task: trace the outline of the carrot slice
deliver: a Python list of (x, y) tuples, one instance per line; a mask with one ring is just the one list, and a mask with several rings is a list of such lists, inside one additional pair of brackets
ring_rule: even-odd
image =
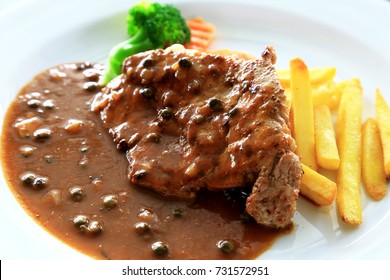
[(197, 17), (193, 19), (186, 20), (188, 26), (191, 32), (191, 38), (189, 43), (184, 46), (188, 49), (197, 49), (203, 51), (207, 50), (208, 48), (215, 36), (215, 27), (213, 24), (205, 22), (201, 17)]

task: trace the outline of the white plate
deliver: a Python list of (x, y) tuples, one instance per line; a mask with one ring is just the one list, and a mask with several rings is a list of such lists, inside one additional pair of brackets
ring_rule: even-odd
[[(201, 16), (217, 26), (217, 37), (212, 48), (230, 48), (259, 54), (265, 45), (274, 45), (278, 54), (277, 67), (287, 67), (289, 60), (296, 56), (302, 57), (310, 67), (319, 66), (336, 66), (338, 71), (337, 79), (360, 77), (365, 90), (364, 118), (373, 114), (373, 103), (374, 89), (379, 86), (390, 103), (390, 3), (384, 0), (362, 1), (343, 0), (319, 1), (304, 0), (254, 1), (245, 0), (227, 1), (173, 1), (186, 17)], [(111, 46), (125, 38), (125, 13), (133, 2), (128, 0), (118, 1), (35, 0), (31, 1), (19, 1), (0, 12), (0, 58), (0, 80), (1, 90), (0, 109), (1, 123), (6, 109), (20, 88), (36, 74), (46, 68), (60, 63), (86, 60), (103, 62)], [(388, 235), (390, 228), (390, 194), (380, 202), (373, 202), (362, 191), (364, 224), (357, 228), (351, 228), (338, 221), (335, 206), (321, 208), (315, 207), (303, 199), (299, 200), (297, 213), (294, 220), (297, 226), (295, 231), (277, 241), (271, 249), (260, 257), (268, 259), (365, 259), (390, 258), (390, 239)], [(19, 205), (7, 187), (3, 178), (0, 183), (0, 259), (85, 259), (86, 257), (63, 244), (35, 224)]]

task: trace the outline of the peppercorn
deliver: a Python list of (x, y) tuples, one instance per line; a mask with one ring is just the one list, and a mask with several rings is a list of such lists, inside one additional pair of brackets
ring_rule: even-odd
[(81, 159), (78, 163), (79, 166), (83, 168), (87, 168), (88, 166), (88, 159), (85, 157)]
[(28, 185), (32, 185), (34, 182), (36, 178), (36, 175), (33, 173), (26, 173), (21, 176), (21, 180), (24, 184)]
[(42, 103), (44, 104), (42, 104), (45, 109), (50, 110), (54, 108), (54, 102), (51, 100), (47, 100)]
[(46, 177), (37, 177), (34, 181), (32, 185), (33, 190), (34, 189), (37, 189), (38, 190), (43, 188), (47, 186), (48, 182), (48, 178)]
[(147, 171), (145, 170), (139, 170), (135, 172), (133, 176), (138, 180), (142, 179), (143, 178), (147, 175)]
[(146, 135), (146, 139), (150, 142), (155, 143), (159, 143), (160, 139), (160, 137), (157, 133), (151, 132), (153, 133), (148, 133), (150, 134)]
[(91, 221), (88, 225), (87, 229), (88, 233), (90, 233), (94, 235), (98, 235), (102, 232), (103, 228), (103, 224), (101, 222), (97, 221)]
[(85, 90), (90, 92), (94, 92), (98, 90), (99, 88), (99, 86), (97, 82), (87, 82), (83, 84), (84, 91)]
[(88, 152), (89, 149), (88, 146), (83, 146), (80, 148), (80, 152), (84, 154)]
[(36, 99), (31, 99), (27, 101), (28, 108), (29, 107), (34, 109), (39, 107), (41, 103), (42, 102)]
[(84, 77), (85, 75), (86, 80), (91, 81), (98, 82), (99, 78), (99, 74), (93, 69), (88, 69), (84, 71), (83, 70)]
[(85, 215), (76, 215), (73, 219), (73, 221), (74, 225), (78, 227), (83, 226), (85, 226), (89, 224), (89, 217)]
[(227, 253), (231, 253), (235, 251), (236, 250), (236, 246), (234, 242), (235, 241), (229, 240), (221, 240), (217, 242), (217, 246), (222, 252)]
[(221, 111), (223, 109), (223, 105), (221, 101), (222, 100), (216, 99), (218, 98), (213, 98), (209, 101), (209, 105), (212, 111)]
[(160, 256), (164, 255), (168, 253), (168, 247), (166, 243), (159, 241), (158, 242), (154, 242), (151, 246), (151, 247), (153, 251), (156, 255)]
[(82, 200), (84, 198), (85, 194), (84, 188), (81, 186), (74, 186), (68, 189), (69, 193), (72, 200), (78, 202)]
[(36, 148), (31, 146), (22, 146), (21, 148), (20, 146), (20, 151), (22, 155), (22, 156), (27, 157), (31, 156)]
[(146, 99), (151, 99), (155, 96), (155, 92), (150, 88), (148, 87), (144, 87), (139, 90), (140, 94)]
[(166, 108), (162, 110), (161, 113), (161, 117), (166, 120), (168, 120), (172, 118), (173, 114), (171, 109), (170, 108)]
[(118, 202), (118, 197), (117, 195), (109, 194), (111, 195), (107, 195), (102, 198), (104, 208), (109, 210), (115, 208), (117, 206)]
[(45, 154), (44, 159), (47, 163), (52, 163), (53, 159), (53, 156), (51, 155), (46, 155)]
[(231, 118), (232, 117), (236, 116), (238, 114), (239, 110), (238, 108), (234, 108), (232, 109), (228, 112), (228, 114)]
[(200, 123), (204, 122), (205, 119), (204, 116), (200, 115), (195, 115), (193, 119), (196, 124), (202, 124)]
[(141, 65), (142, 63), (142, 67), (149, 68), (147, 67), (152, 67), (155, 63), (155, 61), (153, 59), (149, 58), (144, 58), (146, 59), (142, 60)]
[(191, 68), (192, 64), (192, 63), (188, 57), (182, 57), (184, 58), (180, 58), (178, 64), (179, 62), (179, 66), (184, 69), (188, 69)]
[(183, 210), (181, 209), (174, 209), (172, 212), (173, 216), (178, 217), (182, 217), (183, 213)]
[(135, 232), (140, 235), (142, 235), (150, 231), (151, 228), (149, 224), (145, 222), (137, 222), (139, 223), (135, 223), (134, 226)]
[(44, 128), (40, 128), (42, 129), (37, 129), (33, 134), (35, 140), (41, 142), (45, 141), (51, 137), (51, 133), (52, 133), (50, 129)]
[(129, 146), (126, 140), (125, 139), (121, 139), (118, 143), (117, 145), (117, 149), (122, 151), (125, 152), (129, 149)]

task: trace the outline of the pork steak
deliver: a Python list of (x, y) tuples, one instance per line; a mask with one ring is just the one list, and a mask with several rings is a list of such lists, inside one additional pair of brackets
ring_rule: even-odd
[(277, 57), (271, 47), (267, 47), (259, 59), (246, 60), (233, 56), (227, 56), (182, 49), (154, 50), (131, 56), (124, 62), (122, 74), (107, 85), (95, 98), (92, 104), (92, 110), (100, 113), (103, 126), (107, 128), (119, 148), (125, 151), (129, 163), (128, 176), (131, 183), (151, 189), (164, 196), (182, 199), (193, 199), (200, 188), (205, 187), (212, 190), (220, 190), (248, 186), (253, 186), (252, 191), (246, 202), (246, 210), (260, 224), (281, 228), (290, 223), (295, 211), (302, 171), (299, 159), (295, 154), (295, 142), (291, 135), (288, 123), (288, 110), (285, 104), (285, 96), (277, 77), (273, 65)]

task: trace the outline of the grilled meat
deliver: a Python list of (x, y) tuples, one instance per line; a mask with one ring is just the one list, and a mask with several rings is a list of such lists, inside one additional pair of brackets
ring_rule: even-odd
[(283, 227), (289, 223), (294, 213), (299, 190), (299, 185), (302, 172), (299, 159), (294, 153), (296, 147), (288, 126), (288, 111), (285, 105), (285, 96), (277, 78), (273, 65), (276, 59), (275, 53), (271, 47), (266, 47), (261, 59), (246, 60), (235, 57), (185, 50), (154, 50), (131, 56), (124, 62), (122, 74), (111, 82), (93, 101), (92, 109), (100, 113), (103, 124), (109, 131), (118, 147), (125, 151), (129, 163), (128, 176), (132, 183), (151, 189), (164, 196), (182, 199), (190, 199), (195, 197), (198, 190), (203, 187), (214, 190), (220, 190), (253, 185), (253, 190), (247, 201), (247, 211), (258, 223), (275, 227)]

